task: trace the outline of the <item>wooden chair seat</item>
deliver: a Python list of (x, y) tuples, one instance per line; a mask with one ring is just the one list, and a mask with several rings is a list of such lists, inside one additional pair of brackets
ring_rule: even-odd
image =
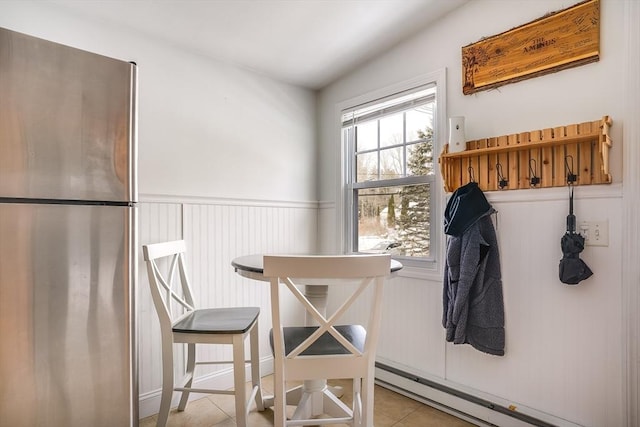
[[(329, 333), (325, 332), (312, 344), (300, 354), (301, 356), (351, 354), (350, 351), (341, 344)], [(283, 334), (285, 351), (288, 355), (290, 353), (312, 335), (319, 327), (311, 327), (303, 326), (301, 327), (283, 327)], [(363, 352), (366, 338), (366, 331), (364, 327), (360, 325), (338, 325), (334, 328), (361, 352)], [(270, 344), (273, 352), (274, 351), (273, 338), (273, 330), (270, 333)]]
[(232, 308), (220, 308), (200, 309), (190, 312), (178, 321), (173, 324), (172, 331), (180, 333), (213, 334), (243, 334), (250, 330), (255, 324), (258, 319), (260, 311), (260, 307), (234, 307)]

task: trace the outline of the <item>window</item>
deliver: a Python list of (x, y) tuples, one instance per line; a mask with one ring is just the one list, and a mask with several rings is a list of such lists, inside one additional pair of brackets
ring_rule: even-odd
[(437, 129), (437, 87), (435, 83), (428, 83), (343, 110), (341, 114), (342, 140), (345, 151), (345, 222), (347, 229), (347, 251), (355, 252), (389, 253), (410, 265), (413, 261), (423, 264), (434, 263), (437, 245), (434, 209), (438, 197), (434, 197), (436, 147), (434, 143)]

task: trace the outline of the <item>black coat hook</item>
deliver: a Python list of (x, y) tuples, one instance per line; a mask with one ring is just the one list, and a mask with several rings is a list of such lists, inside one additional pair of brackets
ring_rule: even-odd
[[(531, 158), (530, 158), (529, 162), (530, 176), (530, 187), (534, 187), (540, 184), (540, 179), (537, 175), (537, 163), (535, 159)], [(532, 165), (533, 162), (533, 167)]]
[[(567, 181), (568, 185), (571, 185), (577, 181), (577, 176), (574, 172), (573, 167), (573, 158), (571, 155), (567, 155), (566, 157), (565, 155), (565, 164), (567, 175)], [(568, 159), (571, 159), (571, 166), (569, 166)]]
[(508, 180), (503, 176), (502, 167), (500, 163), (497, 163), (496, 166), (498, 181), (498, 186), (500, 190), (501, 190), (508, 186)]

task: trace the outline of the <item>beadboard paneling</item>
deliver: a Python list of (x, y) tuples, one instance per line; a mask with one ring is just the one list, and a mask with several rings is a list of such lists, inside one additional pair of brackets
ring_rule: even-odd
[[(238, 256), (257, 253), (307, 253), (315, 251), (315, 242), (317, 215), (315, 208), (236, 206), (200, 204), (185, 204), (184, 214), (185, 218), (184, 237), (188, 244), (190, 256), (190, 268), (195, 296), (202, 306), (232, 306), (245, 305), (261, 307), (260, 325), (260, 336), (265, 338), (260, 341), (261, 357), (270, 356), (270, 348), (266, 339), (271, 325), (269, 291), (267, 282), (259, 282), (238, 276), (231, 266), (231, 261)], [(212, 357), (231, 357), (231, 348), (216, 349), (211, 347), (204, 351), (219, 352)], [(211, 371), (222, 368), (211, 367)]]

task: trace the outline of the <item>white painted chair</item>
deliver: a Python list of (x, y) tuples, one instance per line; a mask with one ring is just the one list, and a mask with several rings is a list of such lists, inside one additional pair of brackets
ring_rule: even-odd
[[(273, 328), (271, 337), (274, 354), (274, 425), (278, 427), (311, 425), (344, 424), (361, 427), (373, 427), (373, 417), (375, 357), (380, 325), (383, 285), (385, 277), (390, 275), (390, 255), (372, 255), (320, 256), (264, 256), (264, 276), (270, 278)], [(288, 290), (306, 309), (307, 320), (304, 326), (282, 325), (281, 301)], [(316, 387), (320, 381), (321, 393), (311, 392), (309, 387), (295, 398), (299, 400), (295, 411), (289, 420), (286, 416), (287, 394), (284, 381), (302, 380)], [(339, 323), (340, 319), (354, 303), (366, 296), (371, 296), (367, 326)], [(322, 301), (319, 305), (315, 299), (335, 286), (342, 286), (350, 294), (332, 314), (325, 315)], [(349, 407), (332, 394), (324, 379), (353, 379), (353, 405)], [(318, 406), (321, 410), (324, 418), (318, 418)], [(357, 285), (346, 288), (345, 281)], [(304, 294), (297, 286), (305, 285)]]
[[(158, 415), (157, 426), (164, 427), (167, 421), (172, 399), (173, 391), (183, 392), (177, 410), (182, 411), (186, 409), (189, 393), (235, 394), (236, 422), (238, 427), (246, 427), (251, 401), (255, 399), (258, 411), (264, 410), (259, 367), (258, 320), (260, 307), (206, 308), (196, 310), (185, 265), (186, 244), (183, 240), (169, 242), (145, 245), (143, 249), (154, 305), (160, 321), (162, 344), (163, 382), (160, 410)], [(201, 389), (192, 387), (196, 365), (233, 364), (234, 390)], [(196, 344), (225, 344), (233, 346), (233, 360), (209, 361), (196, 361)], [(176, 343), (187, 344), (186, 365), (185, 378), (177, 388), (174, 381), (174, 347)], [(248, 362), (251, 366), (252, 389), (247, 400), (245, 367)], [(248, 336), (250, 340), (250, 360), (245, 359), (245, 341)], [(161, 274), (161, 267), (168, 268), (168, 275)], [(162, 264), (162, 259), (166, 259), (169, 264)]]

